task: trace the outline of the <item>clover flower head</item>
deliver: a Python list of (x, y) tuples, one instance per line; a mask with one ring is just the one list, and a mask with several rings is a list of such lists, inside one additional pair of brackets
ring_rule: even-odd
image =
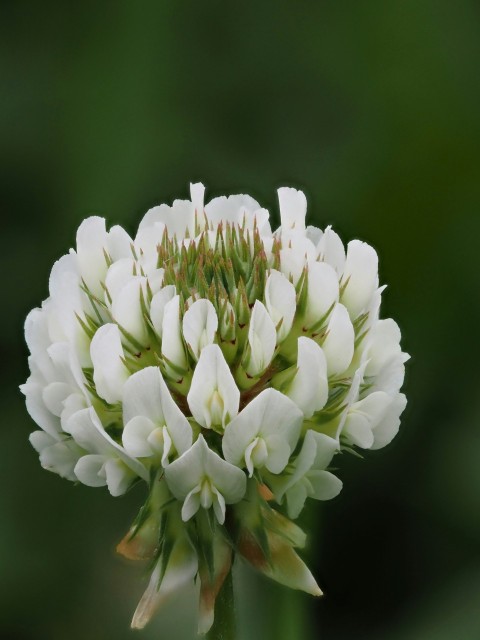
[(55, 263), (50, 277), (48, 298), (28, 315), (25, 326), (31, 375), (22, 387), (29, 413), (40, 428), (29, 436), (43, 467), (63, 477), (93, 487), (106, 486), (113, 496), (123, 495), (134, 483), (145, 481), (149, 496), (119, 549), (128, 558), (154, 559), (151, 580), (131, 623), (142, 628), (169, 594), (197, 577), (200, 582), (199, 631), (206, 632), (212, 623), (215, 598), (236, 554), (279, 582), (317, 595), (322, 592), (295, 549), (305, 543), (305, 534), (294, 524), (308, 498), (328, 501), (341, 491), (342, 483), (329, 469), (333, 456), (344, 451), (382, 448), (395, 437), (407, 399), (401, 392), (407, 355), (401, 351), (399, 328), (392, 319), (379, 319), (381, 296), (377, 254), (369, 244), (353, 239), (346, 248), (330, 226), (323, 230), (305, 225), (307, 204), (304, 193), (291, 188), (278, 189), (281, 225), (272, 233), (268, 212), (247, 195), (216, 198), (204, 205), (204, 185), (192, 184), (190, 199), (154, 207), (145, 214), (133, 239), (119, 225), (107, 230), (104, 219), (91, 216), (79, 226), (75, 248)]

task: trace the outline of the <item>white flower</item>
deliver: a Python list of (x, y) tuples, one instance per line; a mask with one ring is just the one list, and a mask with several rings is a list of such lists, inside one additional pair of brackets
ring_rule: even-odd
[(191, 386), (187, 398), (188, 404), (193, 416), (200, 425), (209, 429), (213, 427), (224, 428), (227, 422), (237, 414), (240, 400), (240, 393), (229, 368), (218, 345), (209, 345), (203, 349), (193, 376)]
[(137, 475), (147, 481), (148, 475), (144, 467), (136, 460), (128, 455), (105, 431), (93, 408), (89, 408), (77, 412), (71, 416), (68, 422), (68, 428), (76, 443), (90, 453), (81, 457), (76, 464), (74, 471), (77, 478), (86, 485), (94, 487), (107, 485), (110, 492), (113, 496), (123, 495)]
[(25, 320), (25, 335), (29, 351), (30, 376), (22, 387), (28, 412), (40, 429), (29, 436), (44, 468), (90, 487), (105, 487), (117, 497), (139, 480), (149, 485), (146, 502), (119, 550), (129, 557), (152, 560), (151, 580), (131, 624), (141, 629), (168, 595), (197, 577), (200, 584), (200, 630), (205, 633), (212, 624), (215, 600), (236, 552), (281, 584), (319, 595), (322, 591), (294, 548), (305, 544), (305, 534), (277, 509), (284, 499), (290, 519), (299, 516), (307, 497), (322, 500), (333, 498), (341, 489), (341, 481), (326, 469), (337, 451), (382, 448), (396, 436), (406, 401), (401, 391), (408, 357), (400, 348), (400, 330), (392, 319), (380, 319), (381, 297), (376, 249), (355, 239), (346, 247), (329, 225), (325, 230), (306, 225), (307, 200), (303, 192), (292, 188), (278, 189), (281, 226), (272, 233), (268, 211), (247, 194), (224, 196), (205, 202), (203, 184), (191, 184), (189, 199), (153, 207), (145, 214), (133, 239), (118, 225), (107, 230), (104, 218), (90, 217), (79, 226), (75, 248), (52, 265), (48, 299)]
[(246, 466), (251, 477), (255, 468), (261, 469), (265, 466), (271, 472), (277, 474), (283, 470), (288, 462), (289, 457), (296, 445), (300, 432), (303, 415), (296, 405), (288, 398), (274, 389), (267, 389), (261, 393), (253, 400), (227, 425), (222, 442), (223, 452), (226, 460), (240, 467)]
[(285, 391), (286, 395), (295, 402), (298, 407), (303, 411), (305, 418), (311, 417), (316, 411), (320, 411), (326, 404), (328, 397), (327, 364), (326, 358), (323, 350), (316, 342), (309, 338), (303, 337), (298, 338), (298, 352), (296, 372), (291, 382)]
[(233, 504), (240, 501), (245, 494), (246, 484), (245, 474), (237, 468), (224, 460), (209, 448), (201, 434), (193, 446), (165, 470), (165, 475), (169, 486), (176, 499), (183, 500), (182, 519), (186, 521), (193, 517), (200, 507), (208, 509), (212, 506), (219, 524), (223, 524), (225, 517), (226, 504)]
[(173, 400), (160, 372), (157, 367), (147, 367), (131, 376), (123, 387), (123, 421), (124, 425), (122, 440), (125, 450), (133, 457), (142, 458), (157, 455), (161, 456), (161, 463), (166, 466), (172, 450), (176, 451), (179, 455), (185, 452), (192, 445), (192, 430), (188, 421)]
[(280, 502), (286, 495), (288, 515), (292, 518), (296, 519), (302, 510), (307, 497), (319, 500), (328, 500), (333, 498), (341, 491), (342, 483), (336, 476), (326, 470), (336, 452), (340, 449), (339, 442), (326, 435), (309, 430), (306, 434), (301, 451), (294, 463), (292, 474), (278, 481), (275, 486), (275, 496)]
[(256, 299), (253, 309), (250, 322), (248, 337), (248, 341), (250, 349), (246, 368), (247, 374), (251, 377), (255, 377), (263, 373), (270, 363), (274, 354), (277, 338), (275, 326), (264, 305)]

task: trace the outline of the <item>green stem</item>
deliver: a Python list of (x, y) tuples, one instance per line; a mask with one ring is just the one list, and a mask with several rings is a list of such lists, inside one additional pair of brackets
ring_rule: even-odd
[(216, 599), (214, 614), (214, 622), (211, 629), (206, 636), (207, 640), (236, 640), (235, 610), (232, 571), (230, 570), (227, 575)]

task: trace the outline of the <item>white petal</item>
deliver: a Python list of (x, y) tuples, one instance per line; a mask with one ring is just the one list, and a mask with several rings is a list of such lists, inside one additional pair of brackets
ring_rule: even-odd
[(113, 497), (117, 497), (124, 494), (130, 486), (136, 477), (136, 474), (120, 460), (117, 458), (110, 458), (106, 461), (104, 469), (108, 490)]
[(343, 244), (337, 233), (332, 230), (330, 225), (326, 229), (317, 246), (319, 255), (319, 259), (331, 265), (335, 270), (338, 276), (341, 276), (344, 270), (346, 256)]
[(299, 337), (298, 343), (297, 372), (290, 385), (286, 391), (286, 395), (295, 402), (298, 407), (303, 411), (305, 417), (311, 417), (313, 413), (323, 408), (328, 398), (327, 362), (323, 351), (315, 341), (305, 337)]
[(136, 416), (126, 423), (122, 433), (122, 442), (125, 449), (129, 455), (138, 458), (151, 456), (154, 452), (151, 445), (149, 444), (148, 439), (151, 434), (157, 427), (150, 419), (144, 416)]
[(200, 487), (205, 475), (205, 446), (207, 446), (201, 434), (196, 442), (182, 455), (165, 469), (165, 477), (171, 492), (179, 500), (184, 500), (196, 487)]
[(187, 369), (187, 363), (184, 346), (181, 335), (180, 312), (180, 300), (179, 295), (175, 295), (165, 306), (162, 328), (162, 355), (168, 359), (175, 366), (183, 369)]
[(155, 331), (160, 338), (162, 335), (164, 311), (167, 303), (175, 296), (176, 290), (175, 285), (168, 285), (164, 287), (157, 293), (153, 296), (150, 307), (150, 318)]
[(148, 473), (145, 467), (134, 458), (128, 455), (124, 448), (114, 441), (105, 430), (96, 413), (93, 407), (79, 411), (72, 415), (68, 422), (70, 432), (77, 443), (84, 449), (94, 454), (98, 454), (103, 455), (107, 458), (118, 458), (124, 462), (136, 475), (148, 481)]
[(144, 416), (150, 419), (155, 424), (162, 426), (166, 423), (162, 403), (162, 396), (164, 392), (164, 382), (158, 367), (147, 367), (130, 376), (123, 388), (123, 419), (125, 424), (137, 416)]
[(106, 247), (108, 254), (113, 262), (119, 261), (119, 260), (130, 257), (132, 254), (131, 250), (132, 240), (126, 231), (120, 225), (114, 225), (108, 233), (107, 243)]
[(340, 479), (328, 471), (314, 470), (308, 474), (308, 479), (312, 487), (312, 492), (309, 496), (315, 499), (324, 501), (332, 499), (339, 494), (343, 486), (343, 484)]
[(389, 444), (397, 433), (400, 425), (400, 417), (406, 406), (407, 401), (404, 394), (397, 394), (394, 399), (383, 416), (380, 422), (374, 427), (374, 442), (371, 448), (374, 449), (379, 449)]
[(120, 288), (112, 302), (112, 314), (117, 323), (138, 341), (142, 344), (147, 344), (148, 340), (147, 328), (141, 303), (142, 296), (146, 298), (146, 287), (147, 279), (142, 276), (133, 276), (129, 281)]
[[(226, 503), (224, 498), (222, 494), (215, 487), (213, 488), (214, 494), (213, 507), (215, 515), (219, 523), (219, 524), (223, 525), (225, 520), (226, 508)], [(244, 488), (242, 495), (246, 492)], [(236, 500), (236, 502), (240, 500)]]
[(43, 387), (42, 385), (30, 381), (21, 386), (21, 392), (25, 394), (26, 400), (26, 407), (29, 414), (38, 426), (54, 437), (60, 432), (60, 422), (57, 416), (55, 416), (48, 410), (42, 397)]
[(213, 343), (218, 326), (218, 317), (213, 305), (208, 299), (199, 299), (191, 305), (191, 307), (185, 312), (183, 320), (183, 333), (185, 341), (191, 348), (197, 360), (203, 347)]
[(57, 442), (57, 439), (48, 434), (42, 430), (38, 430), (30, 434), (29, 440), (35, 450), (39, 453), (45, 448), (54, 444)]
[(303, 414), (291, 400), (281, 393), (273, 389), (267, 389), (262, 392), (247, 405), (226, 427), (222, 443), (223, 452), (226, 460), (238, 466), (243, 466), (245, 462), (245, 452), (250, 443), (259, 435), (268, 443), (269, 436), (277, 436), (285, 442), (291, 452), (297, 443), (303, 418)]
[(221, 423), (224, 427), (228, 419), (233, 418), (238, 412), (240, 393), (227, 363), (218, 344), (208, 346), (203, 349), (193, 375), (191, 386), (187, 397), (187, 401), (193, 416), (200, 425), (206, 428), (211, 428), (212, 424), (212, 402), (215, 398), (221, 409)]
[(63, 404), (66, 399), (71, 393), (71, 386), (63, 382), (52, 382), (43, 389), (42, 396), (45, 405), (49, 411), (57, 417), (61, 416), (64, 406)]
[(265, 463), (265, 467), (273, 474), (280, 474), (284, 469), (288, 463), (292, 449), (283, 434), (275, 434), (266, 438), (266, 442), (268, 453)]
[(264, 305), (256, 299), (251, 316), (248, 334), (248, 340), (250, 348), (250, 358), (246, 368), (248, 375), (255, 377), (263, 373), (270, 363), (274, 354), (276, 343), (276, 331), (275, 326)]
[[(368, 376), (375, 376), (379, 375), (383, 368), (394, 358), (400, 356), (401, 352), (400, 344), (401, 336), (400, 330), (396, 322), (392, 319), (378, 320), (372, 328), (369, 335), (368, 362), (365, 374)], [(403, 362), (407, 359), (406, 353), (404, 354)]]
[(245, 492), (246, 486), (246, 476), (242, 471), (225, 461), (208, 447), (201, 434), (192, 447), (179, 458), (170, 464), (165, 470), (165, 476), (170, 489), (177, 499), (185, 498), (206, 479), (221, 493), (226, 503), (230, 504), (241, 500)]
[(338, 277), (333, 267), (323, 262), (313, 262), (309, 264), (308, 273), (307, 301), (305, 315), (305, 326), (309, 327), (313, 325), (326, 315), (333, 305), (338, 302), (339, 294), (339, 286)]
[(45, 469), (53, 472), (69, 480), (76, 481), (76, 476), (74, 472), (74, 468), (79, 458), (83, 452), (71, 439), (58, 442), (43, 449), (40, 453), (40, 460), (41, 466)]
[(96, 454), (91, 454), (80, 457), (76, 465), (74, 471), (78, 479), (84, 484), (91, 487), (100, 487), (106, 485), (106, 477), (104, 471), (104, 467), (106, 460), (105, 456)]
[(205, 188), (203, 184), (199, 182), (200, 183), (190, 183), (190, 187), (191, 201), (194, 209), (197, 213), (197, 215), (200, 219), (203, 213), (204, 203), (204, 198)]
[(93, 376), (96, 389), (98, 394), (108, 402), (113, 404), (121, 400), (123, 385), (129, 376), (129, 372), (122, 361), (124, 354), (120, 337), (120, 332), (117, 325), (113, 324), (106, 324), (99, 328), (93, 337), (90, 348), (90, 353), (94, 368)]
[(392, 402), (392, 397), (383, 392), (374, 392), (363, 399), (355, 403), (350, 407), (343, 431), (344, 435), (348, 436), (353, 443), (363, 448), (371, 448), (374, 442), (373, 430), (381, 422)]
[(331, 314), (328, 326), (327, 335), (322, 345), (323, 350), (327, 360), (328, 375), (330, 376), (339, 374), (345, 371), (351, 363), (354, 351), (354, 342), (355, 338), (353, 326), (346, 308), (341, 304), (336, 304)]
[(101, 285), (105, 278), (107, 270), (107, 262), (103, 250), (107, 248), (107, 234), (105, 226), (105, 219), (94, 216), (83, 221), (78, 229), (76, 241), (79, 271), (89, 290), (95, 295), (101, 298), (103, 297), (103, 289)]
[(123, 416), (124, 424), (127, 424), (136, 417), (143, 416), (149, 419), (155, 427), (167, 427), (169, 436), (172, 440), (176, 450), (180, 454), (187, 450), (192, 444), (192, 430), (187, 420), (173, 399), (157, 367), (147, 367), (132, 375), (125, 384), (123, 391)]
[(253, 218), (252, 213), (261, 207), (254, 199), (247, 195), (243, 195), (222, 196), (211, 200), (205, 207), (205, 213), (210, 223), (215, 227), (222, 221), (240, 225), (244, 222), (249, 222), (248, 228), (253, 228)]
[(47, 314), (45, 309), (34, 308), (28, 315), (25, 321), (25, 339), (30, 352), (33, 357), (35, 362), (45, 379), (50, 380), (54, 378), (55, 372), (50, 359), (47, 354), (47, 350), (51, 342), (48, 332), (48, 325)]
[(185, 498), (184, 502), (182, 506), (181, 515), (183, 521), (186, 522), (192, 518), (196, 514), (200, 507), (200, 486), (197, 486), (192, 489)]
[(287, 507), (288, 517), (295, 520), (300, 514), (304, 507), (305, 502), (308, 496), (307, 486), (304, 482), (300, 481), (289, 488), (286, 493)]
[(275, 270), (271, 270), (265, 286), (265, 306), (276, 328), (281, 321), (278, 331), (278, 341), (281, 342), (289, 333), (292, 325), (296, 310), (296, 293), (295, 288), (291, 282), (281, 273)]
[(348, 437), (348, 440), (353, 444), (365, 449), (369, 449), (373, 445), (374, 439), (369, 419), (365, 414), (357, 412), (348, 414), (343, 429), (343, 435)]
[(278, 189), (278, 194), (282, 229), (296, 229), (305, 230), (305, 220), (307, 207), (307, 203), (305, 195), (302, 191), (297, 190), (293, 188), (285, 187)]
[(123, 286), (129, 282), (135, 274), (135, 266), (136, 264), (132, 256), (128, 258), (124, 258), (113, 263), (109, 268), (105, 280), (105, 284), (111, 299), (114, 300)]
[(246, 477), (245, 473), (233, 465), (227, 462), (214, 452), (209, 449), (205, 461), (205, 470), (213, 485), (222, 495), (227, 504), (231, 504), (239, 502), (244, 496), (246, 489)]
[(365, 310), (378, 286), (378, 257), (376, 251), (369, 245), (358, 240), (354, 240), (348, 243), (347, 255), (344, 272), (342, 278), (342, 283), (346, 285), (342, 295), (342, 302), (348, 309), (352, 318), (356, 318), (361, 312)]
[(306, 265), (306, 259), (305, 254), (294, 249), (286, 247), (280, 250), (280, 267), (283, 274), (292, 281), (295, 286), (298, 282)]

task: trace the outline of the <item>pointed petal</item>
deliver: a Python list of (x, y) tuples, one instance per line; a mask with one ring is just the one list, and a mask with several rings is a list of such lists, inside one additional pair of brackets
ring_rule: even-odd
[(322, 345), (322, 348), (327, 360), (327, 368), (329, 377), (344, 372), (350, 364), (353, 358), (355, 337), (354, 333), (354, 329), (347, 310), (342, 304), (336, 304), (333, 310), (329, 321), (327, 335)]
[(342, 278), (342, 283), (346, 284), (341, 298), (342, 302), (348, 309), (352, 318), (356, 318), (361, 312), (365, 310), (378, 286), (378, 257), (376, 251), (369, 244), (356, 240), (352, 240), (348, 245), (345, 267)]
[(307, 203), (305, 195), (302, 191), (297, 190), (293, 188), (284, 187), (278, 189), (278, 194), (282, 229), (294, 229), (305, 230), (305, 220), (307, 207)]
[(298, 343), (297, 372), (286, 392), (287, 396), (294, 401), (304, 414), (306, 418), (311, 417), (314, 412), (318, 411), (324, 407), (328, 397), (327, 362), (322, 348), (314, 341), (305, 337), (299, 337)]
[(326, 229), (317, 246), (319, 256), (319, 260), (326, 262), (334, 268), (338, 276), (340, 277), (344, 271), (346, 256), (344, 246), (340, 238), (336, 232), (332, 230), (330, 225)]
[(159, 337), (162, 337), (164, 312), (166, 304), (175, 296), (176, 290), (175, 285), (168, 285), (164, 287), (157, 293), (153, 296), (150, 307), (150, 318), (155, 331)]
[(183, 333), (185, 341), (191, 349), (198, 360), (201, 350), (206, 346), (213, 343), (218, 326), (218, 317), (213, 305), (208, 299), (200, 299), (193, 303), (191, 307), (185, 312), (183, 320)]
[(141, 303), (142, 295), (145, 296), (147, 279), (142, 276), (132, 276), (129, 281), (120, 288), (112, 302), (112, 315), (119, 325), (129, 333), (142, 344), (147, 344), (148, 340), (148, 334)]
[(130, 257), (132, 255), (131, 250), (132, 240), (126, 231), (119, 225), (115, 225), (108, 231), (106, 249), (110, 257), (114, 263), (117, 261)]
[(213, 420), (218, 421), (218, 416), (212, 415), (212, 398), (215, 392), (219, 395), (214, 397), (219, 408), (213, 413), (221, 415), (221, 423), (224, 427), (228, 418), (230, 419), (238, 413), (240, 394), (228, 365), (218, 345), (214, 344), (203, 348), (193, 374), (191, 386), (186, 399), (196, 421), (205, 428), (211, 428)]
[(122, 398), (123, 402), (123, 418), (125, 425), (133, 418), (137, 416), (143, 416), (149, 419), (158, 426), (165, 424), (165, 418), (162, 403), (163, 387), (166, 386), (164, 382), (159, 369), (153, 366), (147, 367), (131, 375), (124, 385)]
[(308, 272), (307, 304), (305, 314), (305, 326), (312, 326), (327, 314), (332, 305), (338, 302), (339, 294), (339, 286), (338, 277), (334, 269), (328, 264), (324, 262), (314, 262), (309, 265)]
[(295, 288), (291, 282), (280, 272), (272, 269), (265, 285), (265, 302), (266, 308), (276, 328), (281, 321), (280, 326), (277, 331), (279, 343), (287, 336), (291, 329), (296, 310), (296, 295)]
[(162, 355), (179, 368), (187, 369), (187, 363), (183, 341), (181, 336), (180, 313), (180, 299), (179, 295), (175, 295), (165, 306), (162, 328)]
[(100, 283), (105, 279), (107, 268), (107, 263), (104, 254), (104, 250), (107, 246), (107, 234), (105, 226), (105, 221), (103, 218), (92, 216), (83, 221), (79, 227), (77, 233), (76, 242), (79, 271), (87, 286), (93, 294), (101, 298), (103, 297), (103, 290)]
[(135, 276), (135, 262), (132, 256), (127, 258), (124, 258), (115, 262), (110, 266), (106, 275), (105, 285), (111, 299), (114, 300), (117, 296), (122, 288)]
[(124, 354), (120, 337), (120, 332), (117, 325), (113, 324), (107, 324), (100, 327), (95, 334), (91, 342), (90, 351), (94, 369), (93, 377), (97, 393), (108, 402), (113, 404), (121, 400), (123, 386), (129, 375), (129, 373), (122, 361)]
[(250, 376), (255, 377), (263, 373), (270, 363), (274, 354), (276, 343), (276, 328), (265, 307), (259, 300), (256, 299), (251, 316), (248, 334), (248, 340), (250, 348), (250, 356), (249, 361), (246, 367), (246, 371)]

